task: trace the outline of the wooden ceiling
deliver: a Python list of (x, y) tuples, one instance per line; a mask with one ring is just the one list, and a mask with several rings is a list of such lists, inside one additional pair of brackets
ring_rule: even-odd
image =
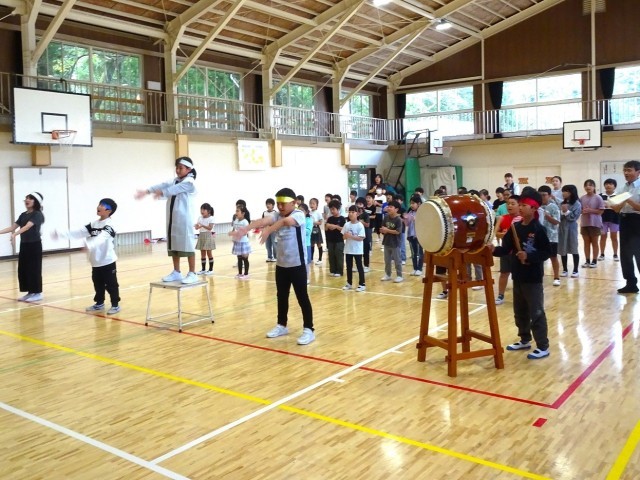
[[(379, 6), (376, 0), (65, 0), (0, 0), (0, 5), (15, 9), (16, 13), (25, 14), (32, 3), (40, 19), (64, 15), (63, 22), (68, 20), (146, 36), (163, 41), (180, 55), (182, 46), (191, 51), (205, 49), (272, 64), (275, 78), (292, 69), (335, 75), (365, 85), (398, 85), (408, 76), (563, 1), (559, 0), (392, 0)], [(452, 25), (448, 30), (435, 29), (442, 21)]]

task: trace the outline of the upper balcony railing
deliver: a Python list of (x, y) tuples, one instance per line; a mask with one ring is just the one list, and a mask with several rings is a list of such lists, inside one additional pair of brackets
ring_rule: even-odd
[[(171, 104), (178, 106), (175, 115), (167, 115), (170, 104), (166, 93), (139, 88), (124, 87), (42, 77), (28, 77), (0, 72), (0, 117), (9, 117), (13, 111), (11, 89), (15, 86), (27, 86), (66, 92), (91, 94), (93, 121), (101, 127), (128, 130), (143, 130), (170, 131), (174, 128), (188, 129), (189, 133), (240, 132), (256, 137), (269, 125), (270, 133), (282, 137), (299, 137), (322, 141), (340, 140), (350, 142), (360, 141), (369, 143), (392, 144), (402, 141), (404, 132), (428, 129), (432, 131), (437, 130), (444, 140), (492, 138), (496, 136), (530, 136), (560, 133), (564, 122), (585, 119), (600, 119), (615, 129), (640, 128), (640, 93), (592, 102), (558, 102), (545, 104), (510, 106), (497, 110), (426, 114), (391, 120), (279, 106), (269, 106), (269, 117), (265, 119), (265, 111), (263, 105), (233, 100), (182, 94), (175, 95)], [(175, 117), (176, 124), (166, 121)]]

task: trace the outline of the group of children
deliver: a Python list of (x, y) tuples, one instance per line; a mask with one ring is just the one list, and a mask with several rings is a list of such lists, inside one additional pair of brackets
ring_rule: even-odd
[[(365, 275), (368, 271), (373, 232), (383, 236), (385, 274), (381, 281), (403, 282), (401, 249), (407, 237), (411, 250), (413, 275), (422, 275), (423, 250), (417, 240), (414, 217), (424, 198), (419, 187), (411, 198), (409, 212), (403, 210), (401, 197), (389, 194), (383, 202), (377, 185), (375, 194), (369, 191), (364, 199), (352, 191), (346, 216), (339, 196), (326, 194), (324, 214), (318, 211), (319, 201), (312, 197), (309, 207), (289, 188), (280, 189), (275, 199), (268, 198), (262, 218), (252, 222), (244, 201), (238, 200), (232, 223), (232, 253), (238, 257), (238, 279), (249, 278), (249, 256), (251, 249), (248, 234), (252, 229), (262, 229), (260, 240), (267, 245), (267, 262), (276, 262), (276, 280), (278, 304), (277, 325), (266, 334), (270, 339), (288, 334), (287, 322), (289, 290), (293, 287), (303, 315), (303, 331), (297, 344), (305, 345), (315, 340), (312, 309), (307, 290), (314, 247), (318, 247), (319, 257), (316, 264), (322, 264), (323, 242), (321, 229), (324, 225), (330, 276), (342, 277), (346, 257), (347, 281), (342, 290), (354, 290), (353, 272), (358, 271), (358, 293), (366, 290)], [(501, 257), (498, 304), (503, 303), (508, 276), (512, 275), (514, 314), (520, 340), (508, 346), (508, 350), (529, 350), (534, 339), (537, 348), (527, 356), (532, 360), (550, 355), (542, 284), (544, 260), (551, 258), (554, 277), (553, 286), (560, 286), (560, 276), (568, 276), (567, 254), (573, 254), (573, 278), (578, 276), (578, 219), (580, 219), (586, 261), (582, 268), (596, 268), (599, 260), (603, 260), (607, 232), (611, 234), (615, 260), (617, 260), (617, 214), (604, 203), (615, 194), (616, 183), (614, 179), (605, 180), (605, 195), (597, 195), (595, 181), (584, 181), (585, 195), (579, 198), (575, 185), (561, 185), (561, 177), (554, 177), (554, 190), (545, 185), (537, 189), (525, 187), (520, 195), (515, 194), (515, 184), (507, 182), (504, 188), (496, 191), (501, 201), (492, 205), (498, 212), (497, 235), (500, 245), (491, 245), (494, 256)], [(194, 250), (201, 250), (201, 269), (197, 274), (212, 275), (214, 262), (212, 252), (215, 248), (213, 209), (208, 203), (202, 204), (196, 225), (192, 225), (190, 216), (196, 173), (191, 158), (181, 157), (175, 161), (176, 179), (137, 192), (136, 198), (140, 199), (147, 195), (167, 199), (167, 230), (168, 252), (172, 259), (174, 269), (163, 281), (197, 282)], [(53, 234), (75, 238), (85, 238), (92, 267), (92, 278), (95, 290), (94, 303), (86, 311), (103, 311), (106, 293), (110, 294), (111, 306), (107, 314), (120, 312), (115, 249), (115, 233), (110, 220), (118, 205), (111, 198), (103, 198), (97, 206), (97, 219), (80, 229)], [(21, 237), (18, 271), (20, 290), (28, 293), (18, 300), (29, 302), (42, 300), (42, 249), (40, 227), (44, 221), (41, 193), (33, 192), (25, 197), (26, 210), (11, 227), (0, 231)], [(188, 257), (189, 272), (183, 277), (179, 270), (181, 257)], [(198, 231), (198, 241), (193, 248), (193, 228)], [(563, 270), (560, 274), (557, 253), (561, 256)], [(395, 278), (392, 277), (392, 262), (395, 263)], [(447, 298), (445, 290), (439, 298)]]

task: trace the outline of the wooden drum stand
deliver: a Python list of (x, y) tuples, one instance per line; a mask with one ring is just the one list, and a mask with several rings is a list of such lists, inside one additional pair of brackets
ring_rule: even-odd
[[(457, 361), (484, 356), (493, 356), (495, 367), (501, 370), (504, 366), (494, 295), (493, 284), (490, 267), (493, 266), (493, 258), (491, 250), (486, 246), (476, 253), (468, 253), (454, 248), (446, 257), (425, 253), (426, 276), (423, 280), (424, 285), (423, 302), (419, 341), (417, 345), (419, 362), (425, 362), (427, 348), (436, 346), (447, 350), (448, 376), (457, 377)], [(448, 292), (448, 337), (441, 340), (429, 335), (429, 324), (433, 283), (446, 280)], [(489, 320), (490, 336), (471, 330), (469, 324), (468, 287), (484, 286)], [(467, 278), (467, 267), (470, 263), (482, 266), (483, 280), (473, 281)], [(492, 347), (472, 352), (470, 344), (472, 338), (488, 343)], [(460, 335), (458, 336), (457, 306), (458, 294), (460, 299)], [(446, 267), (447, 276), (435, 274), (435, 266)], [(458, 352), (458, 343), (462, 343), (462, 352)]]

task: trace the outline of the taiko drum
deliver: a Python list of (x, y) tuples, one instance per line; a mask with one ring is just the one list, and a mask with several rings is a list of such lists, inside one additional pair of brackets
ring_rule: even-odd
[(455, 248), (473, 253), (480, 250), (486, 245), (492, 242), (494, 234), (494, 213), (485, 202), (475, 195), (452, 195), (441, 197), (431, 197), (418, 208), (415, 221), (417, 238), (425, 251), (435, 255), (447, 255)]

